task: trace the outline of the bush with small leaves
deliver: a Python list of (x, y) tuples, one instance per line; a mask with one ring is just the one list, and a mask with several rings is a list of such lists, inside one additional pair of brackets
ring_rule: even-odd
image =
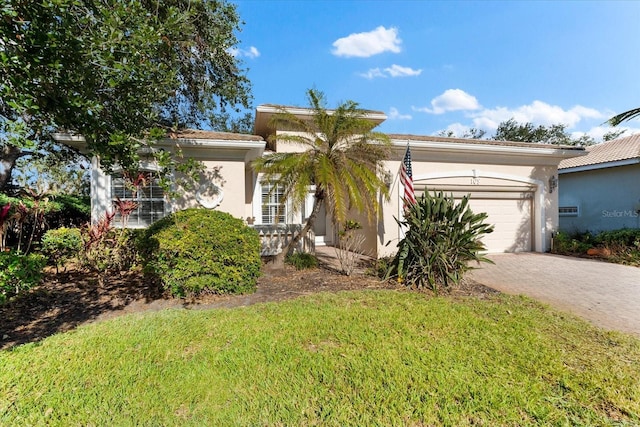
[(552, 253), (561, 254), (585, 254), (588, 250), (594, 246), (593, 236), (589, 233), (581, 233), (571, 234), (559, 231), (553, 237)]
[(608, 246), (616, 246), (634, 249), (640, 249), (640, 229), (623, 228), (618, 230), (604, 231), (596, 235), (594, 240), (596, 244)]
[(492, 262), (479, 253), (485, 249), (480, 239), (484, 235), (493, 231), (493, 226), (483, 222), (487, 217), (486, 213), (473, 213), (469, 206), (469, 197), (465, 196), (458, 202), (451, 196), (446, 196), (441, 192), (431, 195), (426, 191), (418, 200), (405, 211), (405, 218), (401, 221), (396, 220), (405, 233), (404, 237), (398, 244), (398, 250), (386, 277), (396, 276), (398, 281), (417, 289), (427, 288), (437, 292), (440, 287), (447, 289), (458, 284), (464, 275), (471, 267), (469, 262)]
[(21, 293), (26, 291), (40, 282), (43, 270), (46, 264), (46, 259), (41, 254), (30, 254), (26, 255), (13, 252), (0, 252), (0, 304)]
[(287, 256), (285, 260), (286, 263), (294, 266), (297, 270), (301, 270), (315, 268), (319, 265), (316, 257), (312, 254), (300, 252), (296, 252)]
[(62, 265), (69, 260), (77, 256), (83, 248), (83, 240), (79, 228), (70, 228), (62, 227), (57, 229), (47, 231), (44, 235), (41, 242), (41, 248), (42, 252), (48, 259), (50, 263), (56, 266), (56, 271), (58, 271), (58, 267)]
[(83, 266), (101, 274), (125, 271), (129, 270), (135, 266), (138, 260), (138, 240), (141, 234), (140, 230), (132, 229), (115, 228), (112, 223), (116, 212), (108, 212), (96, 224), (88, 224), (81, 230), (84, 246), (79, 258)]
[(140, 240), (140, 251), (146, 271), (158, 277), (165, 288), (175, 296), (187, 296), (207, 292), (222, 294), (248, 293), (255, 291), (257, 279), (261, 270), (260, 243), (258, 233), (240, 220), (226, 213), (204, 209), (194, 208), (174, 213), (153, 224), (144, 234)]
[(366, 275), (377, 277), (381, 279), (386, 279), (390, 268), (393, 262), (394, 258), (393, 256), (388, 256), (384, 257), (381, 257), (375, 260), (371, 266), (365, 270)]

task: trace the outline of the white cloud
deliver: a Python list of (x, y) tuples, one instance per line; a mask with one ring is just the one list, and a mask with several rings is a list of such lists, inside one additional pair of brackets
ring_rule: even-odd
[(391, 107), (389, 111), (388, 118), (392, 120), (411, 120), (412, 116), (408, 114), (401, 114), (397, 108), (393, 107)]
[(260, 53), (256, 47), (252, 46), (251, 46), (247, 55), (248, 57), (252, 58), (256, 58), (260, 56)]
[(391, 65), (393, 66), (383, 69), (392, 77), (416, 76), (422, 74), (422, 69), (415, 70), (409, 67), (405, 67), (395, 64)]
[(369, 69), (366, 73), (360, 73), (359, 75), (368, 79), (380, 78), (393, 77), (397, 77), (416, 76), (422, 74), (422, 69), (415, 70), (409, 67), (405, 67), (395, 64), (382, 70), (378, 68)]
[(359, 75), (368, 79), (373, 79), (378, 77), (385, 78), (388, 76), (379, 69), (381, 68), (374, 68), (369, 70), (365, 73), (360, 73)]
[(400, 45), (402, 40), (398, 38), (398, 31), (395, 27), (387, 29), (383, 26), (379, 26), (375, 30), (368, 32), (350, 34), (349, 36), (337, 39), (333, 44), (334, 48), (332, 52), (334, 55), (344, 57), (368, 57), (388, 51), (395, 53), (399, 53), (401, 49)]
[(568, 110), (536, 100), (530, 104), (521, 106), (515, 109), (510, 109), (503, 107), (497, 107), (493, 109), (485, 109), (472, 115), (474, 124), (477, 127), (489, 130), (495, 130), (500, 123), (512, 118), (519, 123), (526, 123), (530, 122), (539, 125), (549, 126), (555, 124), (563, 124), (570, 128), (574, 128), (582, 119), (604, 119), (606, 116), (597, 110), (577, 105)]
[(461, 137), (469, 132), (472, 129), (468, 126), (464, 125), (460, 123), (454, 123), (449, 125), (448, 125), (446, 129), (444, 130), (445, 134), (449, 133), (450, 132), (451, 133), (453, 137)]
[(246, 57), (252, 59), (254, 59), (260, 56), (260, 52), (259, 51), (256, 47), (252, 46), (250, 48), (246, 50), (244, 49), (232, 48), (227, 51), (233, 56), (236, 57)]
[(585, 134), (591, 137), (597, 141), (602, 141), (605, 134), (617, 131), (626, 130), (619, 138), (627, 137), (635, 134), (640, 133), (640, 128), (634, 128), (622, 126), (615, 127), (605, 126), (597, 126), (592, 128), (585, 132), (581, 132), (577, 131), (571, 133), (572, 138), (579, 138)]
[(442, 94), (431, 100), (431, 104), (432, 108), (426, 107), (411, 107), (416, 111), (424, 112), (432, 114), (442, 114), (446, 112), (453, 111), (466, 110), (466, 111), (479, 109), (480, 105), (475, 97), (467, 93), (460, 89), (448, 89)]

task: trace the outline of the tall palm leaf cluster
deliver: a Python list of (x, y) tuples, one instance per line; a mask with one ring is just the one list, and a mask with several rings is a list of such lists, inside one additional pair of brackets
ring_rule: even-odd
[(635, 118), (640, 116), (640, 108), (635, 108), (628, 111), (619, 114), (609, 119), (608, 123), (613, 126), (617, 126), (621, 123)]
[(281, 255), (283, 259), (290, 247), (294, 247), (298, 242), (314, 225), (319, 212), (323, 205), (335, 224), (344, 223), (350, 211), (366, 212), (371, 220), (379, 211), (379, 196), (389, 199), (389, 191), (384, 179), (383, 161), (389, 157), (390, 140), (386, 135), (373, 131), (376, 124), (367, 118), (367, 111), (360, 109), (357, 103), (350, 101), (343, 102), (334, 110), (326, 110), (324, 93), (312, 89), (307, 92), (311, 113), (308, 117), (299, 117), (282, 108), (274, 117), (273, 124), (276, 129), (286, 129), (286, 133), (274, 134), (269, 143), (288, 143), (298, 145), (304, 149), (299, 152), (274, 152), (256, 160), (253, 165), (256, 171), (263, 174), (263, 179), (282, 189), (284, 198), (295, 212), (301, 209), (311, 188), (315, 188), (313, 208), (301, 232), (294, 236)]

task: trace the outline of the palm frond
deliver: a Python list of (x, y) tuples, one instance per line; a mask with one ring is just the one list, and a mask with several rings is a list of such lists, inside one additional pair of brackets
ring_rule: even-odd
[(611, 126), (616, 126), (625, 121), (627, 121), (640, 116), (640, 108), (636, 108), (631, 110), (630, 110), (617, 115), (609, 119), (608, 122)]
[(350, 101), (344, 102), (332, 111), (326, 110), (324, 94), (315, 90), (309, 90), (308, 98), (312, 115), (308, 118), (301, 118), (282, 110), (275, 115), (272, 123), (277, 130), (285, 130), (274, 137), (270, 141), (284, 141), (304, 146), (303, 152), (293, 153), (271, 153), (253, 162), (255, 171), (262, 174), (263, 178), (282, 186), (284, 197), (291, 202), (294, 209), (300, 209), (309, 191), (310, 186), (315, 185), (316, 203), (323, 203), (332, 220), (337, 223), (345, 221), (354, 211), (365, 212), (371, 221), (379, 211), (378, 196), (382, 195), (388, 198), (389, 192), (383, 177), (383, 164), (390, 152), (390, 141), (386, 135), (373, 131), (376, 124), (366, 118), (366, 111), (360, 109), (357, 103)]

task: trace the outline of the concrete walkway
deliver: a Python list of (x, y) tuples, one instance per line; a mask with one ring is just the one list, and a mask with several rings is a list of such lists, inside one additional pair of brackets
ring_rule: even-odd
[(603, 328), (631, 333), (640, 336), (640, 268), (620, 265), (587, 259), (532, 253), (498, 254), (488, 256), (496, 265), (482, 263), (479, 270), (473, 270), (469, 277), (485, 285), (505, 293), (526, 295), (560, 309), (574, 313)]

